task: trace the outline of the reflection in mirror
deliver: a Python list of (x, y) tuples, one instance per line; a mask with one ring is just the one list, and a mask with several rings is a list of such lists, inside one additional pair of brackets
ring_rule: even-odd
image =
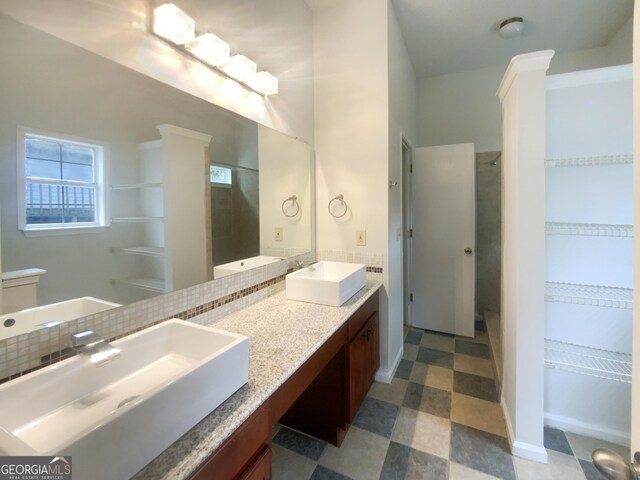
[[(3, 286), (0, 303), (0, 338), (12, 336), (54, 321), (64, 321), (179, 289), (311, 250), (311, 151), (308, 145), (100, 57), (33, 28), (0, 15), (0, 56), (3, 66), (0, 76), (0, 239)], [(294, 215), (284, 200), (296, 195), (299, 212)], [(36, 306), (38, 310), (15, 314)]]

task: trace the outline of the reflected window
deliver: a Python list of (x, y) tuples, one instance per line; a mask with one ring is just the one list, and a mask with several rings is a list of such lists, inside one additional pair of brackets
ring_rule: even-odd
[(19, 133), (20, 144), (18, 161), (20, 218), (21, 229), (26, 231), (74, 229), (86, 227), (102, 227), (106, 225), (104, 171), (108, 148), (106, 144), (50, 133), (39, 132), (20, 128)]
[(210, 182), (217, 185), (224, 186), (230, 186), (232, 183), (232, 169), (214, 165), (210, 165)]

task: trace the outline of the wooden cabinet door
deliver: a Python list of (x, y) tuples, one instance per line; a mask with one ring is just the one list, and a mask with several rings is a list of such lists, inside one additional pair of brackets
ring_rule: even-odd
[(349, 345), (349, 421), (352, 422), (357, 412), (374, 380), (375, 373), (379, 366), (379, 339), (378, 316), (376, 311), (364, 325)]
[(379, 324), (378, 313), (376, 312), (370, 320), (369, 323), (371, 332), (369, 342), (369, 368), (370, 366), (369, 377), (371, 380), (370, 387), (374, 380), (375, 374), (379, 368), (380, 364), (379, 351)]

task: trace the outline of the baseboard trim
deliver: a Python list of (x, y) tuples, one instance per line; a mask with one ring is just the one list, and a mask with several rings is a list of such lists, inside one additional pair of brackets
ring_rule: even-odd
[(544, 419), (547, 426), (574, 433), (591, 437), (618, 444), (630, 446), (630, 433), (605, 427), (600, 425), (592, 424), (572, 418), (545, 412)]
[(403, 356), (404, 350), (404, 346), (402, 345), (391, 367), (386, 370), (380, 369), (376, 372), (375, 377), (375, 381), (387, 384), (391, 383), (395, 375), (397, 369)]
[(541, 463), (548, 463), (548, 455), (546, 449), (543, 447), (523, 442), (517, 441), (516, 442), (511, 419), (503, 397), (502, 395), (500, 403), (505, 421), (507, 433), (507, 439), (512, 455), (529, 460), (535, 461)]
[(531, 444), (516, 441), (512, 445), (512, 454), (515, 456), (545, 464), (548, 463), (548, 454), (545, 448)]

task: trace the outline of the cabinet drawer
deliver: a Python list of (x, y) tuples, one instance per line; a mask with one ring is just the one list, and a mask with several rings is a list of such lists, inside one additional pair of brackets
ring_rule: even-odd
[[(270, 436), (269, 413), (268, 408), (263, 406), (250, 417), (206, 462), (192, 478), (196, 480), (230, 480), (240, 478), (253, 479), (262, 477), (251, 477), (241, 476), (250, 466), (255, 460), (270, 443)], [(271, 457), (269, 452), (269, 463)]]
[(379, 293), (376, 291), (350, 318), (348, 322), (349, 341), (352, 341), (364, 325), (372, 316), (375, 313), (379, 310)]
[(272, 456), (271, 447), (270, 445), (265, 448), (263, 452), (246, 470), (241, 476), (239, 480), (271, 480), (272, 476)]

